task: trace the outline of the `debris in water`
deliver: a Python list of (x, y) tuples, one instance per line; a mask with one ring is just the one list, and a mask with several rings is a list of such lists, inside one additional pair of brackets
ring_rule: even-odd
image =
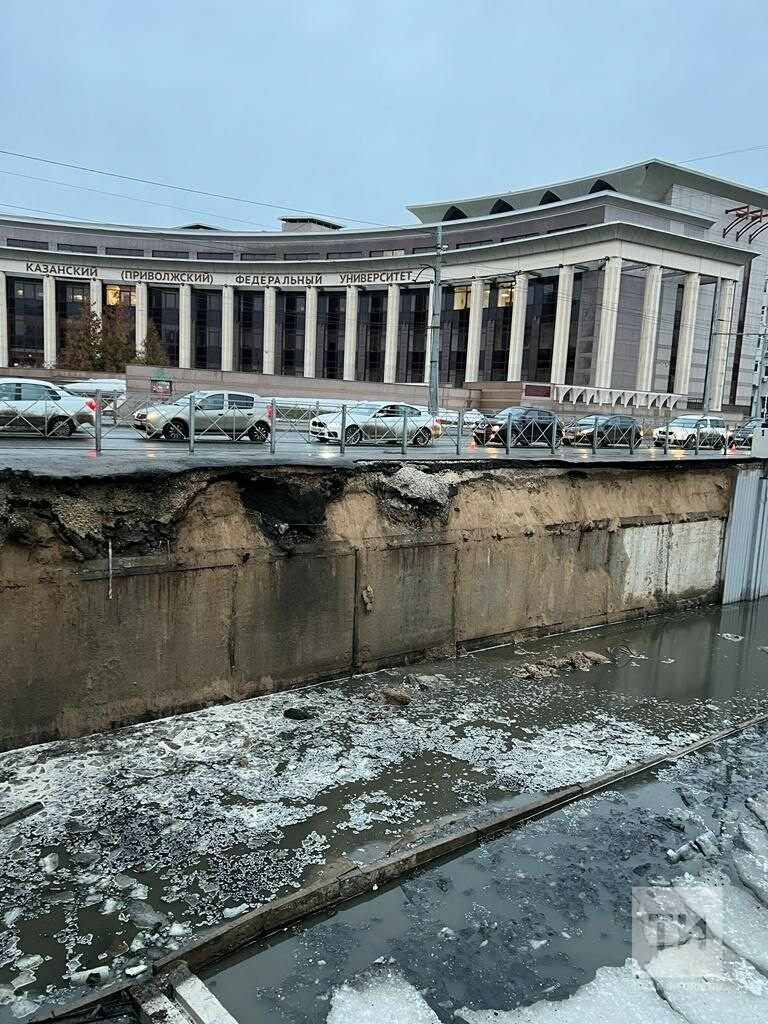
[(316, 711), (310, 709), (298, 708), (288, 708), (284, 710), (283, 714), (285, 718), (298, 721), (303, 721), (317, 718), (318, 716)]
[(741, 635), (730, 633), (725, 632), (716, 634), (720, 638), (733, 642), (740, 642), (745, 638)]
[(383, 703), (402, 706), (410, 704), (412, 700), (412, 696), (402, 689), (392, 688), (385, 688), (379, 691), (374, 691), (368, 694), (368, 699), (377, 703)]

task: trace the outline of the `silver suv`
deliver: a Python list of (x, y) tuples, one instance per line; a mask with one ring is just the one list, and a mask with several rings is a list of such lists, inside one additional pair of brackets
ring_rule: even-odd
[(35, 379), (4, 377), (0, 379), (0, 431), (12, 433), (33, 433), (51, 437), (70, 437), (81, 425), (95, 426), (97, 401), (71, 394), (64, 388), (52, 383)]
[(142, 421), (144, 430), (148, 439), (161, 437), (167, 440), (183, 440), (189, 438), (191, 419), (193, 415), (195, 436), (216, 437), (232, 440), (248, 439), (256, 443), (265, 443), (269, 438), (272, 413), (271, 403), (252, 393), (228, 391), (196, 391), (190, 395), (179, 398), (172, 404), (155, 406), (147, 409)]
[(700, 447), (725, 448), (727, 441), (727, 429), (725, 420), (721, 417), (711, 416), (699, 416), (694, 414), (680, 416), (672, 420), (667, 427), (658, 428), (654, 430), (653, 443), (655, 447), (662, 447), (665, 442), (665, 434), (668, 434), (668, 445), (674, 447), (693, 448), (696, 444), (697, 434)]

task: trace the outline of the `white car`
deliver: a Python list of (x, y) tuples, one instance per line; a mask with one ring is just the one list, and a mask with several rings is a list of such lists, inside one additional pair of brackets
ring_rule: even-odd
[(339, 444), (343, 428), (345, 444), (356, 445), (366, 441), (385, 443), (401, 442), (405, 428), (407, 435), (407, 443), (419, 446), (427, 445), (442, 433), (442, 428), (424, 409), (404, 403), (362, 402), (347, 408), (345, 417), (341, 411), (314, 417), (310, 423), (310, 437), (318, 441)]
[(665, 427), (655, 428), (653, 435), (653, 445), (661, 448), (665, 443), (665, 436), (668, 436), (668, 445), (674, 447), (694, 448), (696, 444), (697, 433), (700, 447), (725, 448), (727, 443), (727, 428), (725, 420), (721, 417), (709, 416), (693, 415), (682, 415), (674, 419)]
[(200, 390), (179, 398), (173, 403), (148, 408), (141, 422), (148, 439), (161, 437), (167, 440), (183, 440), (189, 437), (194, 417), (194, 436), (235, 440), (248, 439), (256, 443), (264, 443), (269, 439), (272, 414), (271, 403), (257, 395), (246, 392), (223, 390), (210, 391)]
[[(458, 428), (459, 416), (459, 412), (455, 410), (441, 409), (437, 412), (436, 422), (446, 430), (454, 430)], [(476, 409), (469, 409), (463, 411), (463, 430), (470, 430), (486, 418), (485, 414)]]
[(69, 437), (81, 426), (95, 426), (97, 404), (95, 400), (71, 394), (66, 388), (46, 381), (26, 378), (2, 377), (0, 381), (0, 431), (12, 433), (30, 433), (53, 437)]

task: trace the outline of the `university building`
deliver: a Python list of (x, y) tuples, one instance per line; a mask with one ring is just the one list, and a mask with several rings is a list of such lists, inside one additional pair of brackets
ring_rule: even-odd
[(105, 306), (122, 304), (134, 319), (138, 352), (151, 321), (157, 326), (172, 366), (378, 383), (424, 383), (428, 372), (430, 311), (438, 226), (442, 233), (441, 382), (455, 386), (480, 382), (525, 382), (526, 394), (564, 403), (594, 402), (642, 408), (701, 407), (708, 387), (712, 410), (748, 411), (753, 399), (764, 288), (768, 269), (768, 194), (662, 161), (655, 160), (576, 180), (484, 197), (409, 206), (415, 222), (399, 227), (352, 229), (317, 217), (284, 217), (281, 232), (234, 232), (196, 223), (169, 230), (0, 216), (0, 366), (54, 366), (66, 345), (67, 325), (88, 302), (101, 314)]

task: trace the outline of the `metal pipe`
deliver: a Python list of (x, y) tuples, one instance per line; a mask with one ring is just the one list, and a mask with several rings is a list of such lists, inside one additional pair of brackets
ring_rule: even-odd
[(189, 395), (189, 411), (188, 446), (189, 452), (194, 454), (195, 446), (195, 397), (194, 393)]
[(98, 389), (95, 396), (96, 405), (95, 414), (95, 445), (97, 454), (101, 454), (102, 450), (102, 393)]
[(276, 434), (276, 398), (272, 397), (270, 404), (270, 450), (271, 454), (275, 454), (277, 441)]
[(507, 419), (507, 425), (505, 443), (505, 451), (506, 455), (511, 455), (511, 434), (512, 414), (508, 412)]
[(664, 445), (664, 454), (668, 456), (669, 450), (669, 426), (670, 420), (668, 414), (665, 420)]
[(408, 425), (407, 406), (403, 406), (402, 436), (401, 441), (401, 453), (403, 456), (407, 456), (408, 432)]
[(464, 410), (460, 408), (458, 415), (456, 441), (456, 453), (458, 456), (461, 452), (464, 418)]
[(439, 409), (439, 371), (442, 295), (441, 277), (443, 248), (442, 243), (442, 224), (438, 224), (436, 228), (436, 249), (434, 269), (433, 297), (430, 330), (430, 359), (429, 374), (428, 407), (430, 415), (437, 416)]
[(343, 403), (341, 409), (340, 440), (340, 454), (344, 456), (346, 449), (346, 430), (347, 408), (346, 403)]

